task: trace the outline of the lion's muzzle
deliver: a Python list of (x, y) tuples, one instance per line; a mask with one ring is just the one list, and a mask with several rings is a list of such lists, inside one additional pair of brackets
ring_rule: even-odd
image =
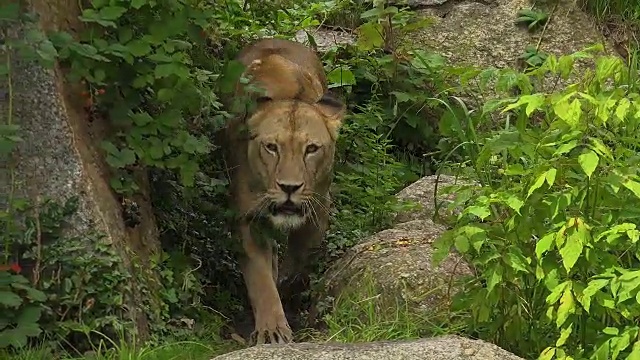
[(277, 182), (277, 186), (281, 191), (280, 195), (275, 199), (273, 199), (269, 207), (272, 222), (278, 227), (285, 228), (294, 228), (301, 225), (305, 217), (304, 207), (299, 194), (303, 188), (304, 183), (293, 183)]

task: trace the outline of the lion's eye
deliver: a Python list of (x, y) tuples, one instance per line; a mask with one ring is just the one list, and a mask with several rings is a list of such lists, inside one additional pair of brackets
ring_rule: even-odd
[(265, 148), (269, 151), (274, 153), (278, 151), (278, 148), (276, 144), (274, 143), (267, 143), (266, 145), (265, 143)]
[(319, 150), (319, 146), (318, 146), (314, 144), (311, 144), (306, 147), (306, 152), (307, 154), (311, 154), (317, 152)]

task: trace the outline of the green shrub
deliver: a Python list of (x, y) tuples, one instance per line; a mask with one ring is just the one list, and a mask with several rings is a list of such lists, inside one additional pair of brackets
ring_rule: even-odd
[(640, 357), (639, 330), (637, 320), (640, 315), (640, 220), (640, 160), (639, 156), (640, 94), (636, 83), (630, 82), (629, 70), (619, 57), (595, 56), (595, 70), (587, 72), (580, 81), (550, 93), (533, 92), (533, 86), (545, 75), (552, 75), (551, 81), (566, 81), (577, 59), (593, 57), (592, 52), (585, 51), (557, 58), (550, 55), (542, 67), (527, 74), (492, 70), (481, 72), (480, 77), (497, 79), (503, 91), (518, 85), (521, 94), (486, 103), (477, 117), (469, 113), (457, 123), (457, 129), (465, 129), (467, 121), (478, 124), (487, 121), (488, 115), (500, 115), (507, 118), (503, 128), (470, 137), (467, 131), (451, 131), (470, 145), (462, 148), (472, 161), (476, 177), (483, 187), (451, 187), (459, 196), (455, 205), (464, 207), (454, 226), (439, 242), (439, 259), (452, 247), (463, 254), (476, 270), (477, 276), (457, 296), (457, 306), (471, 310), (468, 331), (527, 358), (554, 359), (636, 359)]

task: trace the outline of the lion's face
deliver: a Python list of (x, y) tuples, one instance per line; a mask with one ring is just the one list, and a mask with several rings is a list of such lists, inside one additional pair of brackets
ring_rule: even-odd
[(260, 188), (265, 189), (258, 205), (261, 211), (268, 211), (269, 218), (276, 227), (287, 229), (295, 228), (303, 224), (308, 216), (314, 216), (312, 206), (319, 201), (318, 197), (325, 196), (329, 185), (334, 159), (336, 136), (345, 110), (342, 104), (331, 98), (323, 97), (317, 104), (310, 104), (303, 102), (286, 100), (274, 101), (268, 100), (262, 103), (247, 122), (250, 138), (248, 145), (248, 158), (253, 180), (260, 183)]

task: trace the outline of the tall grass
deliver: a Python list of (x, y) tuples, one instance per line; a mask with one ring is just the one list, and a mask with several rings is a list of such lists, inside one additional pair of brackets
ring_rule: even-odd
[(640, 21), (640, 0), (579, 0), (584, 7), (584, 9), (595, 16), (600, 21), (610, 21), (608, 20), (636, 23)]

